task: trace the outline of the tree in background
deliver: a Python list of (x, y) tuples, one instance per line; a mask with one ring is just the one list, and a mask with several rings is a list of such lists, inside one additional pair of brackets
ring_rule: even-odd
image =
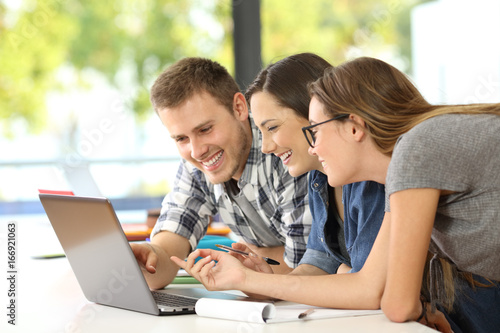
[[(15, 6), (13, 1), (0, 0), (0, 133), (5, 136), (44, 129), (46, 118), (46, 96), (51, 91), (90, 86), (87, 73), (95, 73), (105, 78), (108, 83), (130, 96), (128, 108), (140, 119), (151, 113), (148, 90), (153, 80), (164, 67), (185, 56), (205, 56), (219, 61), (231, 71), (233, 67), (232, 44), (232, 22), (231, 9), (242, 1), (258, 1), (254, 0), (86, 0), (23, 0)], [(314, 52), (337, 64), (353, 56), (368, 55), (381, 57), (400, 62), (403, 70), (410, 68), (410, 29), (409, 10), (422, 0), (367, 0), (363, 1), (331, 0), (292, 1), (286, 0), (261, 0), (262, 44), (262, 57), (264, 64), (298, 52)]]
[(24, 119), (29, 123), (30, 128), (38, 130), (43, 126), (45, 119), (44, 112), (45, 96), (47, 91), (55, 87), (54, 72), (66, 59), (68, 45), (77, 33), (77, 27), (69, 15), (62, 10), (60, 5), (53, 3), (41, 2), (37, 4), (33, 2), (26, 2), (22, 10), (13, 10), (7, 7), (4, 3), (0, 2), (0, 112), (1, 124), (5, 133), (12, 134), (10, 126), (15, 120)]
[[(219, 42), (218, 38), (213, 38), (200, 45), (199, 40), (205, 39), (203, 23), (197, 20), (195, 7), (208, 10), (201, 0), (117, 0), (111, 1), (89, 0), (23, 0), (17, 5), (0, 1), (0, 132), (10, 136), (14, 125), (18, 130), (24, 127), (31, 131), (43, 130), (46, 118), (46, 97), (48, 92), (78, 86), (83, 88), (93, 83), (85, 81), (85, 73), (92, 71), (105, 77), (111, 85), (124, 90), (132, 97), (129, 107), (140, 118), (151, 110), (148, 95), (148, 86), (161, 69), (180, 58), (189, 55), (213, 56), (206, 50)], [(72, 74), (69, 79), (61, 72), (61, 68)], [(125, 84), (121, 72), (125, 72), (127, 79)], [(205, 47), (204, 53), (200, 47)]]
[(351, 58), (363, 55), (385, 58), (393, 62), (398, 62), (402, 70), (410, 71), (411, 63), (410, 10), (417, 5), (426, 2), (426, 0), (374, 0), (360, 1), (338, 0), (331, 1), (321, 0), (312, 0), (305, 2), (281, 0), (261, 0), (263, 59), (267, 63), (298, 52), (312, 51), (327, 59), (334, 65)]

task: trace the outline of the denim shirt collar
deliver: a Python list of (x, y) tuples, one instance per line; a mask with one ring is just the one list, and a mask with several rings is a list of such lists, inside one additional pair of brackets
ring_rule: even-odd
[(321, 190), (328, 184), (326, 175), (317, 170), (314, 170), (310, 172), (309, 177), (309, 185), (311, 190), (316, 192), (320, 192), (321, 194)]

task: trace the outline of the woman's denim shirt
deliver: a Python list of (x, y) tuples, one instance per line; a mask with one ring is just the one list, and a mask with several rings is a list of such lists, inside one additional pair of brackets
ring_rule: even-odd
[(385, 187), (381, 184), (369, 181), (354, 183), (343, 186), (342, 200), (344, 207), (344, 227), (346, 248), (350, 258), (345, 258), (339, 253), (334, 252), (330, 249), (325, 241), (325, 226), (328, 215), (328, 185), (326, 175), (315, 170), (309, 173), (309, 203), (313, 219), (312, 229), (308, 239), (307, 249), (299, 264), (311, 264), (330, 274), (336, 273), (341, 262), (352, 267), (351, 272), (357, 272), (362, 268), (376, 238), (384, 216), (385, 200)]

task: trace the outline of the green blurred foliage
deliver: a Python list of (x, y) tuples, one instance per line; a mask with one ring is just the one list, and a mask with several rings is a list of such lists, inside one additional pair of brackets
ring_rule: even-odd
[(314, 52), (328, 60), (335, 65), (353, 57), (364, 55), (382, 57), (388, 54), (406, 63), (406, 71), (410, 70), (411, 60), (410, 11), (414, 6), (427, 1), (421, 0), (367, 0), (361, 1), (339, 0), (332, 1), (320, 0), (298, 1), (276, 0), (261, 0), (262, 40), (262, 57), (265, 64), (297, 52)]
[[(0, 131), (7, 135), (12, 134), (11, 125), (22, 119), (29, 130), (36, 131), (44, 127), (46, 116), (45, 104), (47, 92), (65, 88), (64, 83), (57, 79), (57, 70), (63, 65), (71, 67), (79, 77), (76, 81), (83, 87), (92, 83), (84, 81), (81, 74), (91, 69), (106, 77), (109, 83), (134, 95), (130, 106), (139, 118), (151, 111), (147, 90), (153, 77), (163, 68), (177, 59), (199, 52), (192, 42), (194, 28), (189, 13), (198, 0), (118, 0), (110, 1), (88, 0), (23, 0), (16, 9), (0, 1)], [(128, 86), (116, 75), (123, 69), (127, 69)]]
[(75, 40), (80, 42), (72, 43), (69, 48), (69, 58), (72, 65), (80, 70), (90, 67), (105, 75), (111, 84), (120, 87), (122, 83), (116, 74), (124, 67), (129, 69), (129, 78), (135, 84), (131, 87), (121, 87), (127, 90), (131, 89), (134, 96), (131, 107), (139, 117), (143, 116), (151, 110), (147, 89), (151, 79), (159, 70), (181, 57), (195, 52), (189, 43), (192, 38), (193, 28), (188, 18), (189, 12), (192, 5), (192, 1), (164, 0), (119, 0), (111, 1), (87, 0), (83, 6), (73, 10), (74, 17), (78, 19), (80, 30)]
[[(46, 119), (46, 96), (49, 91), (73, 88), (66, 86), (77, 84), (83, 88), (92, 84), (84, 79), (86, 71), (92, 70), (106, 78), (108, 82), (131, 97), (127, 108), (133, 111), (139, 120), (150, 113), (149, 88), (157, 74), (169, 64), (185, 56), (205, 56), (217, 60), (233, 72), (232, 15), (232, 0), (25, 0), (20, 0), (19, 5), (13, 6), (14, 1), (0, 0), (0, 133), (7, 135), (14, 133), (13, 126), (20, 122), (31, 131), (43, 130)], [(288, 55), (304, 51), (315, 52), (336, 65), (347, 58), (363, 54), (377, 56), (390, 53), (402, 59), (410, 66), (410, 27), (409, 10), (422, 0), (367, 0), (363, 1), (329, 0), (292, 1), (286, 0), (261, 0), (262, 44), (262, 59), (264, 65)], [(71, 69), (77, 78), (69, 83), (58, 76), (61, 65)], [(244, 1), (258, 0), (235, 0), (235, 6)]]
[(25, 1), (23, 13), (9, 11), (4, 4), (0, 3), (0, 115), (2, 130), (6, 133), (10, 133), (9, 126), (12, 121), (19, 118), (27, 120), (31, 128), (37, 130), (43, 127), (45, 120), (45, 93), (55, 85), (54, 71), (65, 61), (68, 45), (77, 32), (77, 26), (59, 4), (44, 2), (38, 6), (34, 1)]

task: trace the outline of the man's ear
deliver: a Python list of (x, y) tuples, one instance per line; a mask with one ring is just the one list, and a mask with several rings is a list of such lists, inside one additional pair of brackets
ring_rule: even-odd
[(358, 116), (354, 114), (350, 114), (349, 116), (350, 122), (346, 122), (351, 126), (348, 129), (350, 132), (355, 141), (360, 142), (366, 137), (366, 130), (367, 132), (366, 124), (364, 120)]
[(233, 98), (233, 110), (234, 112), (236, 117), (241, 120), (246, 120), (248, 117), (248, 107), (246, 101), (246, 100), (243, 94), (239, 92), (236, 92)]

